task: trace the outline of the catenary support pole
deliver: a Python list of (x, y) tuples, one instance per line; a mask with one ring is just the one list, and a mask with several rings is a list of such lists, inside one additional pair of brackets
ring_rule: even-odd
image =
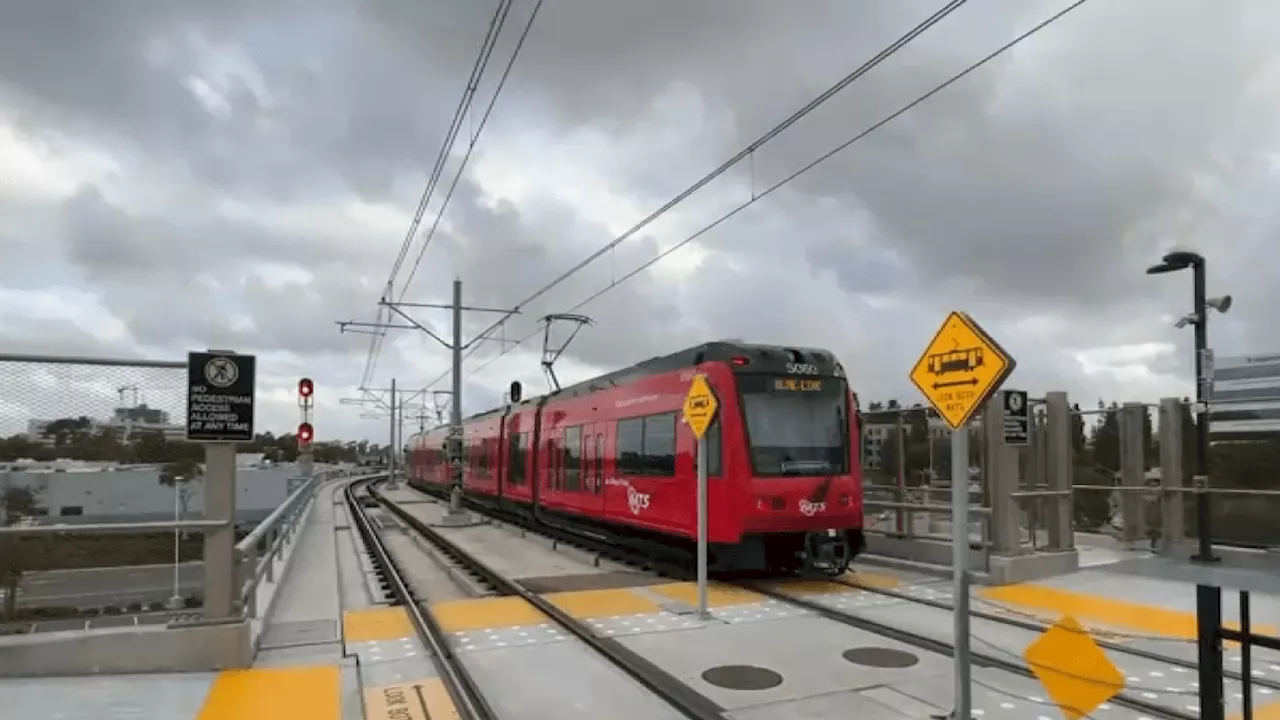
[(453, 286), (452, 329), (453, 333), (452, 346), (452, 375), (451, 427), (451, 444), (456, 449), (456, 459), (451, 468), (451, 486), (449, 506), (449, 515), (456, 515), (461, 512), (462, 486), (461, 444), (462, 440), (462, 354), (463, 347), (462, 336), (462, 283), (460, 279), (454, 279)]
[(698, 610), (700, 619), (705, 620), (711, 619), (708, 606), (708, 483), (707, 442), (705, 434), (698, 439), (697, 454), (697, 521), (698, 525), (697, 538), (697, 570)]
[(967, 720), (971, 717), (969, 637), (968, 538), (968, 506), (969, 432), (966, 426), (952, 431), (951, 448), (952, 539), (954, 601), (954, 706), (953, 717), (957, 720)]
[(396, 489), (397, 459), (396, 455), (397, 443), (397, 400), (396, 381), (393, 377), (390, 383), (389, 402), (389, 417), (390, 415), (388, 458), (388, 489)]

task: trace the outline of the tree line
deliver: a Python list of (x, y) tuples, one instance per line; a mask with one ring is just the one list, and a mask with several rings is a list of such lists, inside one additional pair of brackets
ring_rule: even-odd
[[(60, 459), (131, 464), (199, 463), (204, 459), (203, 445), (168, 438), (160, 431), (153, 429), (132, 431), (127, 442), (120, 427), (96, 426), (88, 416), (51, 421), (45, 428), (42, 442), (21, 434), (0, 439), (0, 462), (11, 462), (24, 459), (50, 461)], [(237, 444), (237, 452), (263, 454), (265, 460), (279, 463), (295, 462), (298, 456), (297, 436), (292, 433), (277, 435), (268, 432), (255, 435), (254, 441)], [(312, 445), (314, 460), (319, 463), (356, 462), (363, 458), (384, 453), (387, 448), (365, 441), (353, 442), (317, 442)]]

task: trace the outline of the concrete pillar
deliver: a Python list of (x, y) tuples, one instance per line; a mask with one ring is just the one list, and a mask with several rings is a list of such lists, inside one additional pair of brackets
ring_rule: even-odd
[(224, 527), (205, 531), (203, 564), (204, 578), (204, 617), (208, 619), (222, 619), (232, 617), (236, 609), (239, 573), (234, 556), (235, 543), (234, 525), (236, 502), (236, 445), (231, 443), (206, 443), (205, 519), (226, 522)]
[(1182, 401), (1178, 397), (1161, 398), (1158, 416), (1161, 481), (1161, 537), (1159, 545), (1160, 553), (1169, 554), (1185, 540), (1184, 493), (1173, 490), (1183, 487), (1184, 471), (1182, 464), (1182, 443), (1188, 440), (1182, 434)]
[(1003, 438), (1004, 418), (1004, 408), (1001, 396), (998, 392), (985, 406), (982, 417), (983, 469), (985, 490), (991, 513), (989, 524), (991, 553), (1001, 555), (1016, 555), (1021, 550), (1019, 501), (1011, 495), (1018, 490), (1018, 461), (1016, 449), (1006, 445)]
[(1146, 408), (1140, 403), (1125, 402), (1120, 409), (1118, 419), (1120, 439), (1120, 477), (1122, 490), (1119, 499), (1123, 528), (1122, 539), (1127, 543), (1140, 542), (1146, 535), (1142, 510), (1144, 497), (1133, 489), (1144, 487), (1145, 462), (1143, 440), (1143, 414)]
[(1051, 511), (1047, 513), (1049, 536), (1048, 548), (1052, 550), (1069, 550), (1074, 548), (1073, 505), (1070, 493), (1073, 482), (1073, 451), (1071, 437), (1072, 420), (1066, 392), (1054, 391), (1046, 394), (1046, 424), (1045, 435), (1046, 477), (1049, 490), (1068, 492), (1068, 494), (1055, 498)]

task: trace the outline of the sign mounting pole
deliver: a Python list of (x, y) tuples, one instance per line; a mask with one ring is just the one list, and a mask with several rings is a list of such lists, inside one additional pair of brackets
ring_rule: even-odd
[(234, 562), (236, 486), (236, 443), (253, 441), (256, 385), (256, 357), (227, 351), (210, 350), (205, 352), (190, 352), (188, 356), (188, 395), (186, 429), (187, 441), (204, 443), (206, 464), (205, 489), (205, 519), (224, 522), (223, 526), (206, 532), (204, 543), (204, 616), (211, 619), (232, 617), (237, 611), (237, 570)]
[(683, 406), (684, 419), (698, 441), (695, 461), (697, 469), (697, 569), (698, 615), (701, 620), (710, 620), (707, 594), (708, 574), (708, 471), (706, 431), (713, 421), (718, 407), (718, 401), (705, 376), (697, 373), (693, 378)]
[(954, 596), (954, 702), (952, 717), (958, 720), (969, 720), (971, 713), (969, 586), (968, 549), (969, 422), (974, 414), (999, 388), (1016, 367), (1016, 362), (967, 313), (951, 312), (909, 374), (910, 379), (951, 428), (952, 553)]

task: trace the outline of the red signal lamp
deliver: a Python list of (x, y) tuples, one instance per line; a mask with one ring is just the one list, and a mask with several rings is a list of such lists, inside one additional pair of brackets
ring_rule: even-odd
[(308, 422), (302, 422), (298, 427), (297, 434), (298, 442), (301, 444), (308, 444), (312, 442), (314, 435), (312, 424)]
[(308, 378), (303, 378), (299, 380), (298, 389), (299, 397), (308, 398), (312, 396), (314, 392), (314, 385), (312, 379)]

